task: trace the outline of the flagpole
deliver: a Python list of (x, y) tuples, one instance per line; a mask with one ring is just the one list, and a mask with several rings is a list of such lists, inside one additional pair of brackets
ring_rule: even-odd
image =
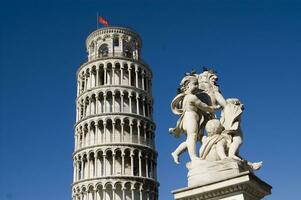
[(99, 15), (97, 11), (97, 21), (96, 19), (97, 23), (97, 26), (96, 26), (98, 30), (98, 21)]

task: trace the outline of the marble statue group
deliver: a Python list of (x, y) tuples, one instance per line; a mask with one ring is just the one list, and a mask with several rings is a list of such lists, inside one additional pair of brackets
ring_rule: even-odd
[[(218, 78), (215, 71), (211, 69), (204, 68), (202, 74), (197, 74), (196, 72), (186, 73), (180, 84), (176, 97), (172, 100), (171, 107), (173, 114), (180, 115), (175, 128), (170, 128), (169, 132), (179, 138), (182, 134), (186, 134), (186, 141), (183, 142), (171, 153), (175, 163), (179, 164), (179, 157), (183, 152), (187, 150), (192, 163), (199, 163), (197, 168), (207, 168), (213, 163), (219, 163), (222, 165), (230, 162), (234, 162), (248, 170), (258, 170), (261, 166), (263, 162), (252, 163), (245, 160), (239, 154), (239, 149), (243, 141), (243, 136), (241, 128), (241, 117), (245, 106), (236, 98), (231, 98), (225, 99), (221, 93), (217, 81)], [(201, 146), (198, 153), (196, 147), (197, 142), (201, 142)], [(220, 118), (216, 116), (220, 112)], [(208, 168), (212, 170), (212, 166)], [(187, 166), (192, 171), (191, 167)]]

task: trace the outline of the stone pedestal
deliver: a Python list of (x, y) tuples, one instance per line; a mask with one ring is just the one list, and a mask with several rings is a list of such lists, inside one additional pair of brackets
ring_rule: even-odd
[(224, 180), (228, 178), (233, 176), (238, 175), (242, 172), (252, 170), (246, 161), (239, 161), (229, 158), (227, 158), (222, 160), (218, 161), (196, 160), (189, 162), (186, 166), (188, 170), (188, 187), (192, 187), (198, 185), (203, 185), (221, 180)]
[(197, 185), (184, 188), (176, 190), (172, 192), (175, 200), (257, 200), (261, 199), (265, 196), (271, 194), (272, 187), (257, 177), (253, 173), (246, 171), (235, 175), (231, 177), (225, 178), (221, 180), (212, 182), (210, 183)]

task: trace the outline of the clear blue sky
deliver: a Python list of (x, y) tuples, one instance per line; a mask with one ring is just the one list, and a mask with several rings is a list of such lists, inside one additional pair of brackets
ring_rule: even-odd
[(96, 27), (96, 12), (103, 14), (112, 25), (123, 25), (130, 26), (140, 34), (143, 40), (143, 57), (150, 65), (154, 73), (153, 92), (155, 100), (154, 117), (157, 124), (156, 141), (159, 154), (158, 163), (158, 175), (160, 183), (160, 199), (165, 200), (172, 199), (171, 190), (186, 186), (186, 155), (182, 160), (183, 165), (175, 166), (169, 153), (181, 142), (168, 134), (168, 128), (175, 125), (177, 118), (171, 113), (169, 105), (175, 95), (177, 87), (184, 73), (194, 68), (200, 72), (203, 65), (214, 65), (218, 72), (221, 89), (225, 97), (238, 97), (245, 105), (246, 109), (243, 115), (243, 129), (245, 136), (245, 142), (241, 150), (242, 155), (252, 161), (264, 160), (264, 167), (256, 175), (273, 186), (273, 195), (267, 198), (275, 200), (294, 199), (301, 195), (300, 186), (300, 170), (301, 162), (300, 149), (301, 133), (300, 129), (301, 75), (301, 1), (217, 1), (213, 0), (203, 1), (94, 1), (90, 0), (72, 1), (11, 1), (1, 2), (0, 15), (0, 91), (0, 200), (64, 200), (71, 199), (73, 135), (73, 127), (75, 120), (76, 70), (86, 58), (85, 39)]

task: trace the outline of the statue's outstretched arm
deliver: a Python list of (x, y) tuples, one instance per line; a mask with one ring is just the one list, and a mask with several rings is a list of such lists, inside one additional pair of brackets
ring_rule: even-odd
[(213, 106), (209, 106), (205, 103), (200, 100), (201, 99), (196, 98), (194, 104), (195, 102), (195, 106), (199, 108), (201, 110), (206, 112), (210, 112), (211, 113), (215, 111)]
[(226, 100), (225, 99), (219, 91), (215, 91), (214, 95), (215, 93), (215, 97), (217, 101), (219, 104), (220, 105), (224, 108), (226, 105)]

